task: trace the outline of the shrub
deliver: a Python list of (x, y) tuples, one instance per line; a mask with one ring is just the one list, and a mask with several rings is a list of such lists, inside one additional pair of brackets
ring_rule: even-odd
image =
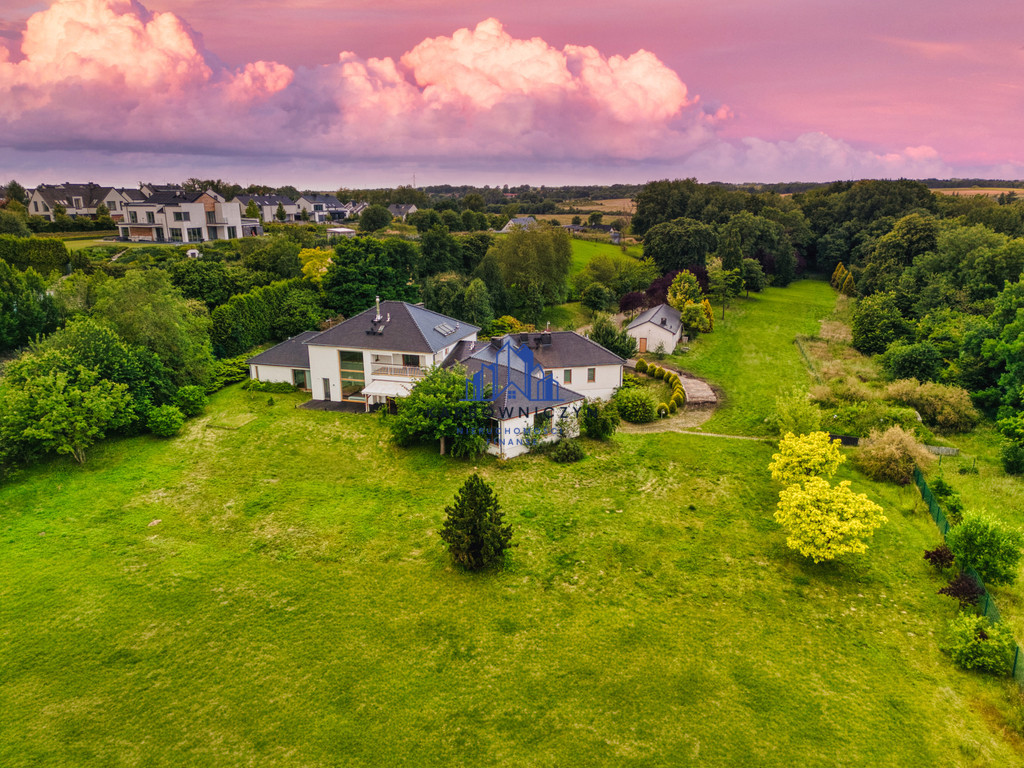
[(819, 431), (799, 436), (788, 432), (779, 443), (779, 452), (773, 455), (769, 468), (773, 479), (787, 485), (812, 477), (832, 478), (839, 466), (847, 460), (840, 451), (841, 445), (840, 440), (831, 440), (826, 432)]
[(922, 439), (929, 439), (932, 433), (919, 422), (915, 411), (911, 408), (887, 405), (880, 401), (870, 401), (843, 405), (828, 412), (823, 417), (823, 424), (832, 432), (866, 437), (873, 430), (885, 430), (893, 426), (898, 426)]
[(1001, 459), (1004, 470), (1007, 474), (1014, 475), (1020, 475), (1024, 474), (1024, 443), (1011, 440), (1005, 440), (1001, 449)]
[(894, 293), (879, 293), (860, 299), (854, 309), (851, 325), (852, 329), (852, 344), (855, 349), (866, 354), (880, 354), (894, 341), (909, 334), (909, 326), (902, 316), (896, 302)]
[(668, 403), (668, 410), (670, 414), (675, 414), (677, 411), (679, 406), (678, 406), (676, 401), (673, 397)]
[(1000, 625), (992, 625), (986, 617), (969, 614), (962, 614), (949, 621), (947, 637), (941, 647), (959, 667), (966, 669), (976, 669), (1000, 675), (1008, 674), (1011, 668), (1014, 652), (1015, 641), (1011, 633)]
[(907, 379), (894, 382), (884, 389), (886, 398), (917, 409), (925, 423), (943, 432), (965, 432), (973, 429), (981, 418), (974, 406), (967, 391), (961, 388), (931, 382), (921, 383), (914, 379)]
[(643, 381), (637, 376), (629, 374), (624, 374), (621, 388), (631, 388), (644, 386)]
[(669, 413), (668, 405), (664, 403), (660, 403), (657, 407), (657, 413), (658, 417), (663, 418), (667, 417)]
[(645, 360), (641, 358), (636, 360), (635, 370), (639, 373), (645, 373), (648, 369), (648, 365)]
[(1016, 579), (1018, 567), (1024, 547), (1024, 535), (1018, 530), (1005, 528), (996, 521), (975, 513), (967, 513), (961, 523), (947, 532), (947, 543), (960, 567), (972, 567), (985, 582), (992, 585), (1013, 583)]
[(595, 401), (585, 403), (580, 415), (581, 426), (587, 437), (600, 440), (607, 440), (613, 435), (619, 424), (619, 415), (614, 403), (603, 403)]
[(783, 435), (790, 433), (797, 435), (807, 434), (821, 430), (821, 410), (809, 400), (807, 395), (795, 389), (791, 393), (777, 398), (775, 402), (775, 411), (769, 418), (769, 422), (778, 434)]
[(627, 421), (634, 423), (648, 423), (654, 421), (657, 415), (655, 403), (652, 397), (646, 390), (636, 389), (618, 390), (615, 396), (615, 405), (620, 416)]
[(823, 477), (804, 476), (803, 480), (782, 490), (774, 517), (787, 531), (787, 545), (818, 563), (848, 553), (862, 553), (868, 548), (865, 539), (887, 520), (880, 506), (869, 500), (865, 494), (856, 494), (850, 488), (850, 481), (843, 481), (834, 487)]
[(187, 385), (178, 389), (175, 399), (175, 404), (185, 417), (192, 417), (201, 414), (207, 405), (208, 400), (202, 387), (192, 385)]
[(960, 572), (949, 583), (946, 587), (938, 590), (938, 594), (952, 597), (958, 600), (961, 611), (969, 605), (976, 605), (979, 599), (985, 592), (984, 588), (980, 585), (974, 577), (964, 572)]
[(665, 370), (658, 366), (654, 366), (652, 376), (659, 380), (664, 380), (665, 374)]
[(281, 393), (289, 393), (298, 391), (294, 385), (286, 382), (266, 382), (250, 379), (243, 384), (242, 389), (254, 392)]
[(926, 550), (924, 553), (924, 559), (940, 570), (944, 570), (952, 565), (954, 561), (954, 554), (946, 544), (941, 544), (933, 550)]
[(685, 395), (681, 392), (677, 391), (672, 396), (670, 405), (675, 404), (677, 408), (682, 408), (685, 404)]
[(881, 433), (876, 430), (871, 431), (868, 438), (862, 441), (856, 462), (865, 474), (874, 479), (905, 485), (911, 481), (915, 466), (925, 467), (934, 461), (934, 456), (930, 453), (915, 439), (913, 435), (900, 427), (894, 426)]
[(154, 408), (150, 411), (147, 422), (147, 426), (151, 433), (159, 437), (169, 438), (178, 434), (183, 426), (185, 418), (181, 411), (176, 407), (171, 405), (163, 405)]
[(206, 393), (213, 393), (230, 384), (248, 380), (250, 371), (247, 361), (249, 354), (244, 354), (236, 357), (215, 361), (214, 368), (210, 384), (206, 388)]
[(553, 461), (560, 463), (571, 463), (579, 461), (584, 458), (584, 451), (579, 441), (564, 439), (556, 443), (550, 453), (550, 456)]
[(880, 362), (889, 379), (893, 380), (913, 378), (924, 381), (934, 381), (939, 378), (945, 365), (941, 355), (934, 345), (928, 342), (909, 344), (897, 341), (889, 346), (887, 350), (881, 355)]
[(456, 494), (454, 506), (445, 506), (446, 518), (439, 536), (447, 544), (454, 561), (468, 570), (475, 570), (503, 561), (505, 550), (511, 546), (512, 529), (510, 525), (505, 525), (497, 498), (492, 487), (474, 473), (467, 480)]

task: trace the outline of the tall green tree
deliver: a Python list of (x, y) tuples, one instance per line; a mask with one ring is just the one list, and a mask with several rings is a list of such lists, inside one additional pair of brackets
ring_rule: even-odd
[(213, 360), (210, 338), (211, 322), (207, 309), (199, 302), (186, 300), (172, 284), (167, 273), (161, 270), (132, 270), (123, 278), (107, 282), (99, 288), (94, 316), (108, 325), (126, 342), (150, 349), (170, 369), (177, 385), (195, 384), (204, 385), (212, 374)]
[(473, 473), (456, 494), (454, 504), (445, 508), (445, 520), (439, 536), (446, 543), (454, 561), (468, 570), (476, 570), (503, 562), (505, 551), (511, 546), (512, 526), (506, 524), (496, 495), (492, 486), (483, 481), (478, 474)]
[(108, 431), (124, 425), (130, 418), (130, 396), (125, 385), (103, 380), (94, 371), (78, 366), (71, 371), (53, 370), (29, 377), (15, 386), (9, 386), (0, 391), (0, 463), (8, 466), (48, 453), (71, 455), (80, 464), (85, 462), (87, 449)]

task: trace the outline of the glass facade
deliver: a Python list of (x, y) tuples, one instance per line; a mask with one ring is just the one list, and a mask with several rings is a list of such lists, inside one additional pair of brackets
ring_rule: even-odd
[(357, 400), (362, 401), (366, 398), (358, 393), (365, 387), (365, 379), (363, 353), (359, 351), (339, 351), (339, 364), (341, 384), (341, 395), (343, 400)]

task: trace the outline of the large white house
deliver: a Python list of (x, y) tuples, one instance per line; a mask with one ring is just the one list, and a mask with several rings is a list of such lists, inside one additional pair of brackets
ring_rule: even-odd
[(667, 304), (660, 304), (639, 314), (627, 327), (627, 333), (637, 340), (639, 353), (653, 352), (658, 351), (670, 354), (683, 338), (680, 312)]
[(27, 207), (29, 214), (41, 216), (50, 221), (55, 221), (55, 210), (57, 206), (63, 206), (68, 216), (96, 218), (98, 208), (101, 204), (107, 207), (112, 217), (117, 217), (125, 203), (130, 200), (122, 190), (93, 183), (65, 183), (54, 185), (39, 184), (30, 194)]
[(463, 365), (474, 378), (486, 371), (492, 420), (485, 436), (491, 453), (507, 458), (530, 450), (523, 437), (527, 430), (540, 427), (551, 433), (547, 439), (555, 439), (561, 422), (566, 421), (566, 429), (575, 430), (575, 419), (586, 399), (607, 399), (622, 382), (623, 360), (589, 339), (572, 332), (552, 332), (512, 334), (481, 343), (477, 338), (479, 327), (400, 301), (380, 301), (373, 307), (325, 331), (303, 333), (250, 359), (250, 377), (263, 381), (286, 382), (310, 391), (314, 401), (353, 404), (367, 411), (408, 395), (417, 381), (433, 366)]
[(200, 193), (173, 190), (155, 192), (143, 201), (125, 203), (123, 211), (123, 218), (119, 224), (119, 233), (122, 238), (139, 242), (152, 242), (189, 243), (220, 239), (232, 239), (252, 233), (255, 221), (242, 218), (242, 208), (236, 203), (226, 203), (220, 196), (208, 191)]

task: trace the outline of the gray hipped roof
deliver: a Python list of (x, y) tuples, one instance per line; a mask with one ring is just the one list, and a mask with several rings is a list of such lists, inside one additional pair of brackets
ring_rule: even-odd
[(481, 328), (405, 302), (395, 301), (381, 301), (380, 306), (380, 320), (376, 319), (376, 307), (372, 307), (308, 340), (307, 344), (354, 349), (372, 349), (422, 353), (435, 353), (478, 332)]
[(309, 369), (308, 348), (304, 342), (317, 335), (319, 331), (308, 331), (299, 334), (247, 360), (247, 364), (254, 365), (278, 366), (296, 369)]
[(645, 323), (650, 322), (657, 326), (665, 328), (671, 333), (676, 333), (681, 327), (681, 317), (679, 311), (667, 304), (662, 304), (644, 311), (639, 315), (628, 325), (628, 329), (633, 329)]

